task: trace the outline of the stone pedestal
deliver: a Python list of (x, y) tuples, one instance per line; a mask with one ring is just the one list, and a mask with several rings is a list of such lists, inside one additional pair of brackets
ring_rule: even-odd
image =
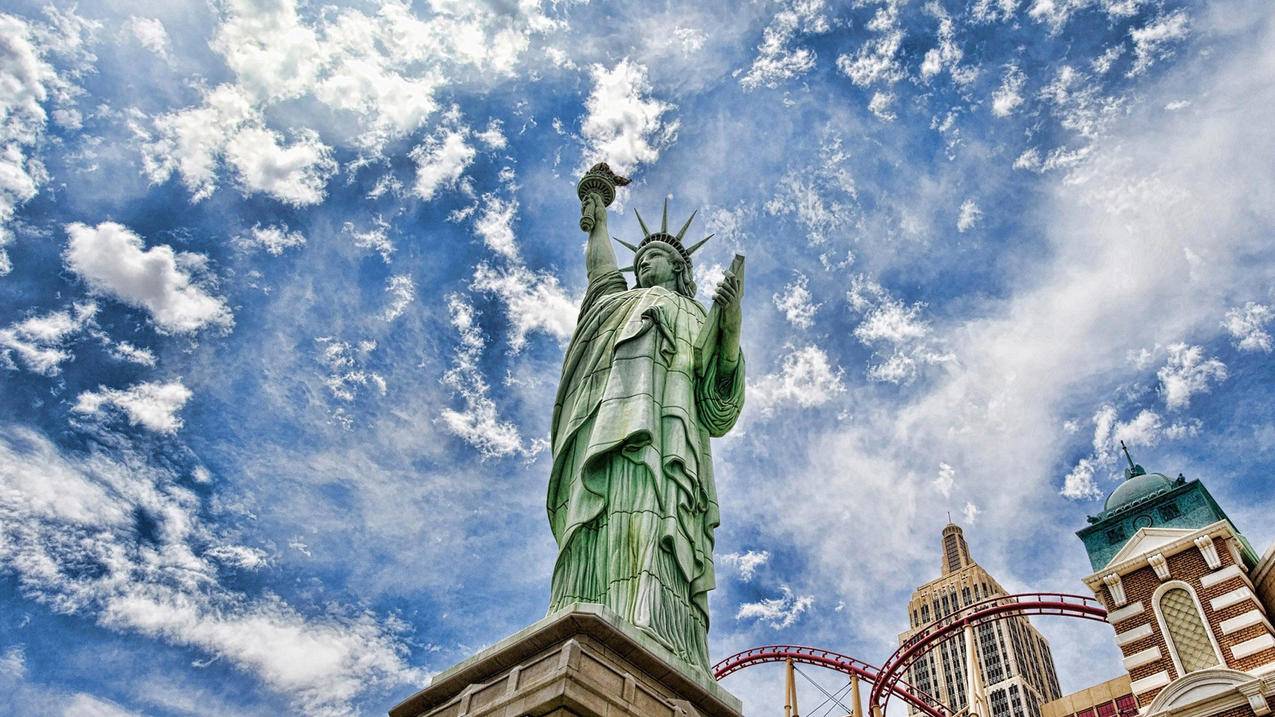
[(389, 710), (392, 717), (741, 717), (741, 703), (706, 674), (683, 664), (662, 646), (600, 605), (575, 604), (538, 622), (433, 678), (431, 685)]

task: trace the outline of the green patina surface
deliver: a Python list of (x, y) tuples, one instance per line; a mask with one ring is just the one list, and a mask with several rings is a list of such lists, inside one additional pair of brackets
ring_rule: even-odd
[[(1094, 570), (1099, 570), (1111, 561), (1140, 528), (1147, 527), (1184, 529), (1195, 530), (1229, 518), (1199, 480), (1171, 479), (1162, 474), (1145, 472), (1139, 465), (1126, 470), (1126, 479), (1108, 498), (1101, 513), (1091, 518), (1091, 525), (1077, 532), (1084, 544)], [(1244, 558), (1251, 566), (1257, 562), (1257, 555), (1241, 534)]]
[(688, 251), (677, 237), (667, 233), (667, 208), (660, 232), (647, 232), (635, 258), (636, 286), (630, 287), (618, 267), (610, 245), (604, 195), (581, 189), (583, 227), (591, 232), (586, 252), (589, 284), (566, 355), (552, 423), (553, 465), (547, 500), (549, 521), (559, 547), (551, 589), (551, 612), (576, 602), (602, 604), (690, 666), (707, 672), (708, 592), (714, 588), (713, 543), (719, 516), (709, 439), (730, 431), (743, 407), (744, 365), (739, 350), (741, 279), (731, 273), (717, 290), (712, 312), (695, 301)]

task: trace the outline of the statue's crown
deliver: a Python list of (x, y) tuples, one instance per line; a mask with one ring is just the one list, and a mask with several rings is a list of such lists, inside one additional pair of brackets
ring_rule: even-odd
[(650, 231), (635, 207), (634, 211), (644, 237), (636, 246), (617, 238), (616, 240), (634, 252), (634, 260), (633, 265), (623, 270), (632, 271), (637, 264), (642, 252), (653, 244), (660, 243), (668, 246), (679, 253), (689, 267), (692, 255), (702, 247), (713, 235), (708, 236), (689, 247), (683, 245), (682, 240), (697, 212), (693, 212), (675, 235), (668, 232), (668, 202), (665, 198), (660, 230), (655, 232)]

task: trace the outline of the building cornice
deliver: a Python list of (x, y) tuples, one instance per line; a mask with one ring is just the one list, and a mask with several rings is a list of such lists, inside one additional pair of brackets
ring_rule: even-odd
[[(1224, 519), (1183, 535), (1175, 540), (1158, 546), (1153, 550), (1110, 564), (1084, 578), (1083, 582), (1098, 594), (1104, 583), (1104, 577), (1111, 575), (1121, 577), (1152, 564), (1153, 559), (1157, 562), (1182, 552), (1192, 549), (1200, 550), (1200, 544), (1195, 543), (1197, 539), (1219, 537), (1225, 540), (1237, 539), (1238, 533), (1228, 520)], [(1129, 541), (1132, 542), (1145, 534), (1146, 528), (1142, 528)]]

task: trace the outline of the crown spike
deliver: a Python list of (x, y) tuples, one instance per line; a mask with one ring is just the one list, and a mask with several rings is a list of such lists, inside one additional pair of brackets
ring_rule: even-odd
[(698, 210), (694, 210), (677, 234), (676, 237), (679, 242), (681, 242), (683, 238), (685, 233), (689, 227), (695, 217)]
[(706, 237), (700, 241), (688, 248), (686, 251), (687, 257), (693, 254), (711, 239), (715, 236), (715, 234), (711, 234)]
[(663, 210), (661, 226), (661, 234), (668, 234), (668, 200), (666, 196), (663, 205)]
[(620, 272), (635, 273), (635, 267), (631, 265), (629, 266), (620, 268), (619, 270)]
[(623, 246), (634, 252), (638, 251), (638, 247), (621, 239), (617, 237), (613, 237), (613, 240), (619, 243)]
[(649, 230), (635, 207), (634, 212), (639, 224), (644, 237), (649, 236), (651, 232)]

